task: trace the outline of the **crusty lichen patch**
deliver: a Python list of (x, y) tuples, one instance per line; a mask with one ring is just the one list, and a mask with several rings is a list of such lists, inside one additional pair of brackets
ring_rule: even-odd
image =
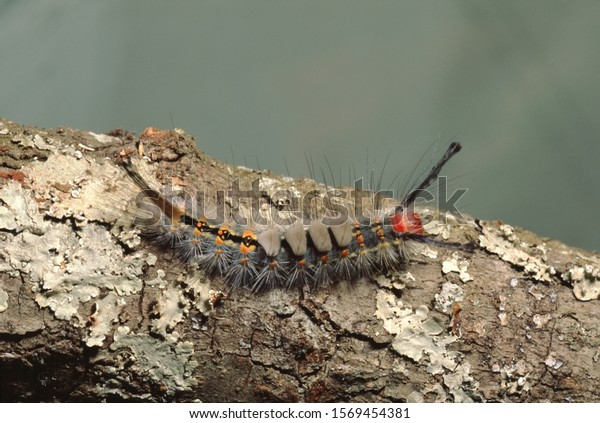
[(446, 313), (450, 312), (454, 304), (459, 302), (464, 299), (464, 290), (459, 286), (453, 283), (449, 282), (444, 282), (439, 293), (435, 294), (435, 298), (434, 305), (435, 309), (441, 312)]
[(159, 289), (160, 293), (152, 308), (151, 331), (170, 342), (175, 342), (180, 336), (179, 332), (175, 330), (176, 326), (183, 321), (193, 308), (207, 316), (213, 309), (212, 299), (215, 291), (211, 291), (210, 286), (200, 272), (191, 271), (191, 274), (186, 277), (180, 277), (178, 281), (169, 282), (164, 279), (165, 273), (162, 269), (157, 269), (157, 277), (147, 282), (145, 286), (152, 286)]
[[(14, 276), (20, 273), (28, 275), (35, 293), (35, 301), (42, 307), (49, 307), (58, 319), (67, 320), (75, 318), (75, 325), (82, 327), (87, 324), (89, 316), (80, 314), (80, 306), (92, 299), (112, 293), (121, 296), (128, 296), (139, 292), (142, 286), (141, 276), (143, 263), (139, 255), (124, 256), (122, 249), (103, 225), (113, 223), (122, 218), (125, 203), (110, 193), (117, 188), (119, 169), (107, 162), (99, 164), (92, 160), (80, 160), (72, 151), (73, 155), (55, 154), (50, 156), (46, 162), (34, 162), (22, 169), (30, 181), (31, 193), (15, 182), (10, 182), (0, 190), (0, 199), (5, 204), (0, 210), (0, 227), (10, 230), (7, 242), (0, 246), (0, 250), (7, 259), (0, 263), (0, 269)], [(102, 315), (107, 306), (103, 304), (96, 312), (96, 320), (104, 322), (101, 326), (106, 333), (108, 318)], [(86, 341), (90, 345), (97, 345), (101, 336), (96, 327)], [(34, 136), (30, 141), (39, 143)], [(44, 215), (49, 216), (52, 220), (44, 219)], [(19, 142), (30, 142), (25, 138)]]
[(469, 264), (468, 260), (461, 258), (458, 253), (454, 253), (451, 259), (445, 260), (442, 265), (442, 272), (445, 274), (452, 272), (458, 273), (459, 277), (462, 282), (468, 282), (473, 280), (472, 276), (468, 272), (468, 268)]
[(31, 187), (39, 201), (45, 199), (47, 206), (46, 215), (58, 218), (73, 218), (75, 223), (79, 226), (84, 226), (88, 221), (105, 222), (113, 223), (122, 217), (128, 202), (133, 199), (121, 197), (122, 193), (127, 192), (127, 187), (133, 187), (124, 176), (123, 171), (109, 161), (99, 163), (94, 160), (81, 160), (69, 155), (51, 155), (45, 163), (35, 162), (25, 167), (24, 171), (31, 180)]
[(3, 312), (8, 309), (8, 293), (1, 288), (0, 289), (0, 312)]
[[(424, 304), (414, 309), (410, 306), (405, 305), (392, 294), (382, 290), (377, 293), (377, 309), (374, 315), (382, 320), (384, 328), (395, 337), (392, 343), (392, 348), (400, 355), (419, 363), (427, 359), (427, 371), (433, 375), (444, 375), (445, 386), (452, 395), (455, 401), (472, 401), (471, 396), (478, 386), (469, 375), (470, 366), (461, 363), (463, 358), (460, 352), (448, 350), (447, 346), (456, 341), (456, 336), (446, 333), (445, 324), (440, 322), (429, 314), (429, 310)], [(410, 396), (414, 399), (419, 398), (424, 392)], [(468, 390), (471, 394), (467, 395)]]
[(184, 293), (180, 286), (175, 283), (170, 283), (167, 288), (163, 290), (158, 302), (154, 305), (153, 312), (159, 317), (152, 320), (152, 330), (166, 339), (174, 341), (179, 337), (179, 333), (174, 330), (175, 326), (182, 321), (189, 308), (189, 303), (184, 297)]
[(43, 220), (43, 216), (38, 211), (34, 201), (26, 192), (20, 184), (10, 180), (0, 191), (0, 201), (6, 205), (0, 207), (0, 229), (3, 229), (15, 232), (29, 231), (33, 233), (41, 233), (47, 225)]
[(111, 291), (107, 295), (95, 302), (95, 310), (89, 319), (91, 323), (88, 336), (84, 340), (87, 346), (91, 347), (95, 346), (100, 347), (102, 346), (107, 334), (112, 333), (112, 325), (117, 322), (120, 311), (126, 303), (124, 298), (118, 296), (115, 292)]
[[(573, 293), (578, 300), (587, 301), (600, 298), (600, 266), (596, 257), (588, 257), (578, 254), (561, 266), (554, 267), (559, 264), (548, 260), (548, 248), (544, 242), (530, 244), (519, 237), (514, 229), (508, 224), (495, 225), (491, 223), (479, 222), (481, 228), (480, 245), (488, 251), (499, 256), (503, 260), (521, 268), (527, 276), (536, 281), (547, 283), (555, 276), (572, 285)], [(559, 250), (553, 253), (559, 256), (565, 252)]]
[(545, 250), (542, 245), (531, 245), (518, 237), (513, 228), (509, 225), (504, 224), (497, 226), (481, 223), (480, 245), (488, 251), (499, 256), (503, 260), (516, 266), (520, 267), (533, 279), (542, 282), (550, 282), (552, 276), (556, 273), (554, 268), (546, 263)]
[(25, 231), (13, 237), (12, 241), (4, 246), (3, 251), (11, 261), (3, 264), (2, 270), (27, 274), (33, 285), (32, 290), (36, 293), (35, 300), (42, 307), (49, 307), (58, 319), (67, 320), (76, 317), (78, 326), (83, 326), (88, 320), (79, 313), (79, 305), (99, 296), (103, 290), (113, 290), (121, 295), (130, 295), (139, 291), (142, 287), (140, 261), (133, 256), (124, 257), (121, 249), (111, 241), (106, 231), (90, 224), (75, 233), (68, 224), (57, 223), (51, 225), (42, 235), (36, 235)]
[(454, 402), (474, 402), (473, 397), (478, 389), (479, 385), (471, 375), (471, 367), (469, 363), (466, 362), (456, 367), (453, 372), (445, 374), (443, 377), (444, 384), (453, 395)]
[(32, 148), (40, 150), (56, 151), (57, 146), (53, 145), (55, 140), (51, 138), (46, 138), (39, 134), (19, 134), (14, 136), (11, 140), (14, 143), (19, 145), (24, 148)]
[[(144, 334), (132, 332), (128, 326), (120, 326), (114, 334), (114, 340), (110, 346), (110, 350), (118, 353), (120, 358), (114, 366), (105, 373), (114, 377), (109, 380), (105, 380), (99, 387), (100, 395), (117, 394), (123, 398), (129, 398), (133, 395), (127, 391), (129, 374), (134, 374), (138, 377), (158, 384), (165, 395), (172, 395), (178, 392), (191, 390), (197, 383), (191, 372), (199, 365), (193, 358), (194, 353), (193, 344), (189, 342), (171, 343)], [(137, 398), (151, 398), (151, 393)], [(102, 353), (98, 359), (101, 360), (106, 353)]]
[[(140, 252), (125, 254), (122, 244), (134, 248), (139, 242), (139, 235), (127, 213), (127, 205), (133, 201), (133, 185), (119, 168), (109, 160), (99, 162), (91, 158), (85, 158), (76, 148), (64, 148), (57, 152), (53, 141), (38, 135), (17, 138), (13, 141), (54, 151), (45, 162), (32, 162), (22, 169), (27, 178), (24, 185), (10, 180), (0, 190), (0, 225), (4, 238), (0, 246), (0, 271), (14, 277), (25, 276), (40, 308), (49, 308), (57, 319), (68, 321), (75, 327), (85, 328), (84, 342), (87, 347), (100, 348), (110, 345), (111, 351), (127, 350), (135, 362), (134, 367), (149, 379), (163, 385), (166, 396), (196, 385), (191, 373), (195, 366), (192, 344), (188, 342), (176, 342), (178, 337), (175, 327), (194, 305), (206, 309), (210, 296), (205, 284), (178, 284), (166, 281), (164, 270), (156, 269), (156, 278), (146, 285), (159, 291), (150, 329), (160, 337), (133, 332), (124, 324), (129, 317), (121, 314), (127, 305), (137, 304), (144, 288), (143, 273), (145, 268), (156, 265), (157, 257)], [(8, 306), (8, 294), (0, 289), (0, 312)], [(116, 371), (131, 370), (129, 361), (117, 365)], [(106, 363), (111, 362), (117, 355), (105, 352)], [(192, 293), (197, 304), (184, 296), (185, 289)], [(108, 381), (102, 388), (105, 393), (113, 389)]]
[(576, 298), (582, 301), (587, 301), (597, 299), (600, 297), (600, 271), (598, 268), (591, 265), (587, 265), (583, 266), (573, 266), (563, 273), (563, 278), (573, 284), (573, 292)]

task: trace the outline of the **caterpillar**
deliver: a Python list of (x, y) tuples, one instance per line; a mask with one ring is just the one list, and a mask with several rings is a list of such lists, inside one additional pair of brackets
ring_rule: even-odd
[[(255, 293), (278, 288), (290, 289), (297, 287), (319, 288), (340, 280), (354, 281), (400, 270), (408, 263), (411, 250), (410, 243), (415, 242), (468, 251), (472, 250), (472, 245), (434, 240), (425, 235), (421, 218), (413, 206), (418, 197), (437, 179), (442, 168), (462, 148), (460, 143), (452, 142), (443, 155), (418, 184), (395, 207), (389, 215), (370, 218), (345, 215), (329, 224), (317, 219), (305, 225), (300, 219), (286, 225), (267, 225), (259, 229), (252, 226), (243, 227), (217, 221), (190, 210), (190, 202), (176, 195), (170, 196), (151, 188), (129, 158), (122, 163), (127, 173), (140, 189), (142, 196), (137, 206), (150, 213), (151, 217), (138, 222), (144, 234), (161, 246), (172, 248), (181, 261), (197, 265), (210, 277), (223, 278), (232, 289), (248, 289)], [(270, 201), (272, 207), (279, 208), (278, 203)]]

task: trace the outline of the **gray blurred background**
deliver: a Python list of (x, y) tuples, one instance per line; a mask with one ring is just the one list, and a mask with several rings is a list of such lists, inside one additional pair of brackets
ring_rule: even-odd
[(458, 205), (460, 210), (481, 218), (502, 220), (586, 249), (599, 249), (598, 211), (600, 204), (600, 1), (533, 0), (523, 1), (440, 0), (386, 1), (328, 0), (92, 1), (70, 0), (0, 1), (0, 116), (19, 122), (45, 127), (68, 126), (100, 132), (119, 127), (138, 132), (149, 126), (169, 129), (176, 126), (197, 137), (198, 147), (219, 159), (297, 176), (307, 175), (306, 154), (329, 175), (324, 156), (347, 184), (350, 167), (363, 175), (373, 168), (380, 172), (387, 157), (386, 180), (409, 174), (425, 151), (437, 142), (439, 151), (426, 153), (421, 169), (456, 137), (465, 147), (444, 173), (453, 179), (452, 188), (470, 188)]

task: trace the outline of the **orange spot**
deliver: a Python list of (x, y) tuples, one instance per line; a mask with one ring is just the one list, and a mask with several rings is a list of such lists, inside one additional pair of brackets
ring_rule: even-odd
[(255, 240), (257, 239), (257, 235), (251, 230), (245, 230), (242, 235), (242, 238), (249, 238)]
[(357, 243), (365, 245), (364, 244), (364, 237), (363, 239), (362, 233), (360, 234), (358, 234), (357, 239)]
[(152, 139), (159, 140), (168, 136), (171, 132), (170, 130), (162, 130), (155, 128), (151, 127), (147, 127), (140, 135), (140, 139)]
[(0, 171), (0, 178), (7, 179), (11, 179), (18, 182), (23, 182), (24, 179), (26, 175), (21, 171)]
[(172, 185), (185, 186), (189, 185), (185, 182), (185, 181), (178, 177), (172, 177), (171, 180)]
[(253, 246), (248, 246), (244, 244), (240, 244), (240, 252), (243, 254), (249, 254), (249, 253), (254, 251), (255, 247)]

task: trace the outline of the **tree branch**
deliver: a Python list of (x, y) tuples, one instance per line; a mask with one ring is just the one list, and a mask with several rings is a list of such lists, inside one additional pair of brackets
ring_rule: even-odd
[(40, 129), (1, 120), (0, 131), (0, 401), (192, 400), (219, 401), (596, 401), (600, 383), (600, 343), (596, 303), (600, 290), (600, 256), (498, 222), (452, 221), (442, 228), (452, 242), (477, 242), (474, 253), (426, 246), (420, 250), (405, 270), (372, 281), (342, 282), (314, 291), (278, 290), (255, 296), (244, 290), (230, 292), (220, 279), (208, 280), (202, 273), (179, 262), (172, 253), (145, 242), (133, 224), (136, 187), (114, 159), (122, 153), (139, 155), (135, 142), (141, 140), (148, 162), (140, 161), (140, 170), (151, 184), (198, 189), (227, 190), (232, 179), (260, 179), (268, 189), (292, 188), (301, 194), (319, 186), (311, 181), (285, 178), (218, 162), (196, 149), (193, 138), (179, 131), (146, 130), (138, 138), (123, 130), (100, 135), (66, 128)]

